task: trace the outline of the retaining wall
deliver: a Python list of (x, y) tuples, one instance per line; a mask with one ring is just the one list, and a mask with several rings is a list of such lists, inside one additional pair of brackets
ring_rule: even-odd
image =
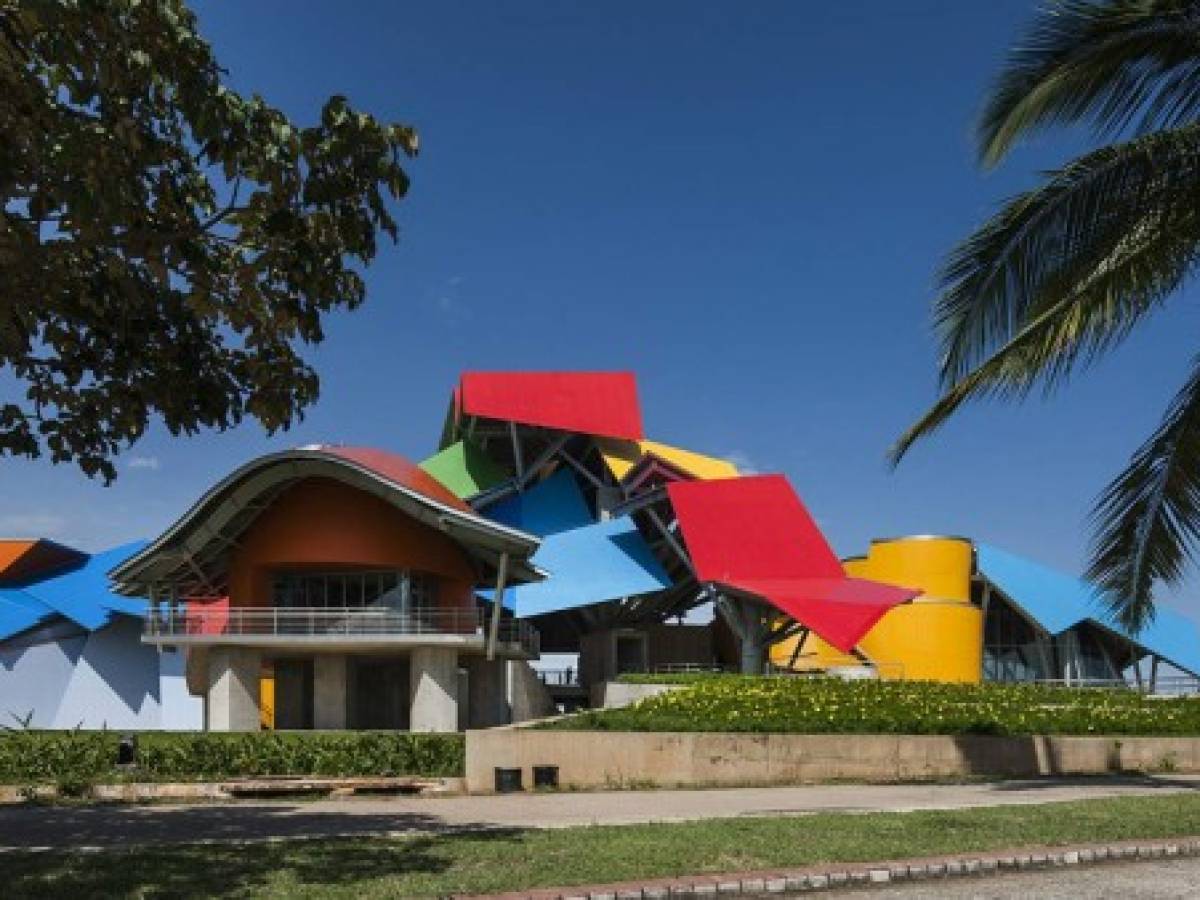
[(466, 779), (469, 792), (492, 792), (495, 768), (521, 768), (525, 787), (532, 785), (532, 766), (557, 765), (560, 786), (570, 788), (768, 785), (843, 780), (887, 782), (1046, 775), (1099, 774), (1126, 771), (1200, 773), (1200, 738), (1155, 737), (828, 735), (550, 731), (533, 728), (504, 728), (466, 732)]

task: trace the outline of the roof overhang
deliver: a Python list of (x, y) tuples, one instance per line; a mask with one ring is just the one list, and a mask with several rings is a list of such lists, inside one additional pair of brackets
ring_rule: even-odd
[(108, 573), (121, 594), (148, 596), (157, 585), (172, 585), (184, 596), (221, 596), (224, 592), (228, 555), (242, 533), (279, 494), (302, 479), (314, 477), (331, 478), (382, 499), (414, 519), (449, 536), (460, 545), (476, 565), (482, 582), (494, 574), (501, 556), (507, 554), (509, 582), (539, 581), (545, 575), (529, 561), (541, 542), (538, 537), (489, 520), (464, 507), (460, 508), (432, 497), (335, 448), (314, 447), (290, 450), (261, 457), (239, 468), (204, 494), (186, 513), (150, 545)]

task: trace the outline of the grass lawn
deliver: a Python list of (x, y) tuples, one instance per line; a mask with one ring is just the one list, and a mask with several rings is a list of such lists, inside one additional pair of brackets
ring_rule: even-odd
[(1200, 795), (1180, 794), (973, 810), (859, 814), (822, 814), (802, 817), (717, 820), (690, 823), (416, 836), (397, 839), (350, 839), (230, 846), (198, 846), (132, 849), (100, 853), (6, 853), (0, 856), (4, 897), (212, 896), (247, 897), (339, 896), (360, 898), (475, 893), (691, 874), (982, 851), (1079, 842), (1200, 835)]

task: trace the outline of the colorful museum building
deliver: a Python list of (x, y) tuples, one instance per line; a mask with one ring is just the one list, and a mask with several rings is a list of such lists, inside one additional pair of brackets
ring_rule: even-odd
[[(730, 462), (646, 438), (633, 375), (613, 372), (485, 372), (464, 374), (455, 386), (438, 449), (419, 465), (382, 450), (323, 444), (255, 458), (215, 485), (158, 538), (91, 557), (44, 541), (0, 543), (0, 711), (48, 727), (67, 727), (81, 705), (106, 714), (80, 718), (85, 727), (206, 728), (214, 730), (371, 728), (446, 731), (508, 723), (603, 699), (603, 685), (624, 672), (698, 668), (932, 680), (1060, 680), (1078, 683), (1137, 683), (1159, 690), (1172, 678), (1200, 674), (1200, 634), (1191, 620), (1162, 609), (1151, 628), (1135, 637), (1108, 623), (1086, 583), (968, 539), (920, 537), (875, 541), (865, 556), (839, 561), (790, 484), (780, 475), (741, 475)], [(568, 672), (548, 677), (533, 666), (543, 653), (578, 654)]]

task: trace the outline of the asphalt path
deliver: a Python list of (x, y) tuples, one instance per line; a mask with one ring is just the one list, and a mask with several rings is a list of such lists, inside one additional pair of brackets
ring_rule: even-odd
[(739, 817), (803, 815), (821, 812), (878, 812), (1036, 804), (1120, 796), (1157, 795), (1200, 790), (1200, 776), (1056, 778), (948, 785), (827, 785), (699, 790), (535, 793), (483, 796), (338, 799), (310, 801), (245, 801), (198, 804), (0, 806), (0, 849), (57, 848), (81, 849), (176, 843), (252, 841), (350, 835), (432, 833), (465, 829), (557, 828), (597, 824), (608, 825)]

